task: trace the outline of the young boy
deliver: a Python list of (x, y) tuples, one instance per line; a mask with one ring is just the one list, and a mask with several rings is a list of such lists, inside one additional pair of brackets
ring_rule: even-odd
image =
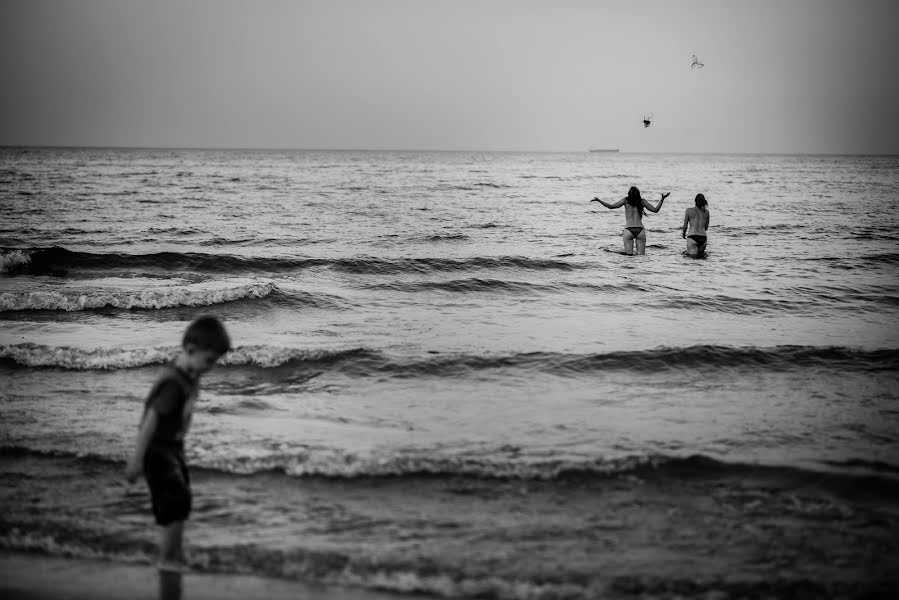
[(190, 323), (183, 337), (182, 344), (183, 350), (158, 378), (146, 400), (137, 438), (136, 449), (126, 468), (126, 478), (133, 483), (142, 473), (146, 478), (151, 496), (153, 513), (157, 524), (161, 527), (159, 571), (181, 571), (184, 565), (182, 542), (184, 522), (190, 514), (192, 501), (188, 471), (184, 451), (184, 437), (189, 427), (197, 396), (199, 376), (211, 369), (218, 359), (230, 349), (230, 340), (222, 323), (213, 316), (203, 316)]

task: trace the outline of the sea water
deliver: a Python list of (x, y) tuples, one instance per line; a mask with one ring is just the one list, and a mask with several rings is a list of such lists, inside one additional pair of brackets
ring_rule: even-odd
[[(59, 475), (42, 456), (122, 467), (133, 446), (144, 399), (162, 365), (176, 357), (184, 329), (199, 314), (212, 313), (224, 320), (235, 348), (205, 378), (187, 446), (188, 462), (221, 484), (220, 509), (203, 535), (210, 548), (244, 548), (240, 565), (283, 548), (281, 515), (294, 501), (283, 487), (337, 477), (352, 495), (355, 482), (377, 478), (474, 477), (504, 486), (511, 480), (552, 482), (570, 472), (603, 476), (700, 457), (719, 468), (755, 465), (892, 478), (899, 474), (899, 319), (899, 158), (880, 156), (687, 155), (675, 154), (56, 149), (0, 148), (0, 443), (3, 453), (34, 464), (36, 480), (12, 484), (22, 495)], [(131, 490), (128, 508), (100, 541), (46, 519), (5, 522), (4, 545), (14, 548), (60, 544), (81, 552), (119, 555), (152, 552), (136, 531), (151, 525), (129, 512), (146, 498)], [(618, 201), (634, 184), (653, 206), (670, 191), (658, 214), (646, 213), (646, 255), (622, 255), (623, 210), (607, 210), (590, 198)], [(708, 256), (698, 260), (685, 256), (680, 226), (697, 192), (709, 199)], [(292, 542), (306, 552), (326, 552), (338, 530)], [(391, 512), (385, 519), (400, 538), (415, 529)], [(78, 495), (83, 483), (66, 480), (56, 493)], [(237, 531), (253, 531), (257, 544), (247, 551)], [(404, 572), (428, 570), (413, 561)]]

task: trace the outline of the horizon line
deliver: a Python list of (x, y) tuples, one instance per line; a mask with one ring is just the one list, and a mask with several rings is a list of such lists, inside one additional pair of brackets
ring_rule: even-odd
[[(138, 150), (188, 151), (240, 151), (263, 152), (360, 152), (429, 153), (472, 153), (571, 154), (592, 153), (590, 148), (561, 150), (482, 149), (386, 148), (327, 148), (232, 146), (154, 146), (132, 145), (79, 145), (57, 144), (0, 144), (0, 149), (53, 149)], [(812, 152), (804, 151), (782, 152), (746, 151), (681, 151), (659, 150), (646, 151), (617, 149), (614, 153), (621, 154), (669, 154), (692, 155), (775, 156), (859, 156), (894, 157), (899, 156), (899, 152)], [(594, 154), (607, 154), (613, 152), (592, 152)]]

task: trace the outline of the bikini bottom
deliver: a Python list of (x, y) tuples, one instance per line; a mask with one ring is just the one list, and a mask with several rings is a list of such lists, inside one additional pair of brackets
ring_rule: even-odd
[(627, 227), (624, 229), (626, 229), (631, 233), (633, 238), (636, 239), (641, 232), (642, 232), (644, 228), (642, 227)]
[(688, 237), (696, 243), (700, 250), (703, 250), (707, 242), (707, 236), (703, 235), (690, 235), (686, 237)]

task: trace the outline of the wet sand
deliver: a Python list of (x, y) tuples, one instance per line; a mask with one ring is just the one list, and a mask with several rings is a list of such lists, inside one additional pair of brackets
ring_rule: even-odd
[(257, 599), (280, 600), (417, 600), (416, 596), (385, 593), (366, 590), (243, 575), (188, 573), (183, 575), (171, 573), (160, 574), (150, 566), (119, 563), (98, 560), (52, 557), (33, 554), (2, 552), (0, 556), (0, 596), (5, 600), (178, 600), (238, 600)]

